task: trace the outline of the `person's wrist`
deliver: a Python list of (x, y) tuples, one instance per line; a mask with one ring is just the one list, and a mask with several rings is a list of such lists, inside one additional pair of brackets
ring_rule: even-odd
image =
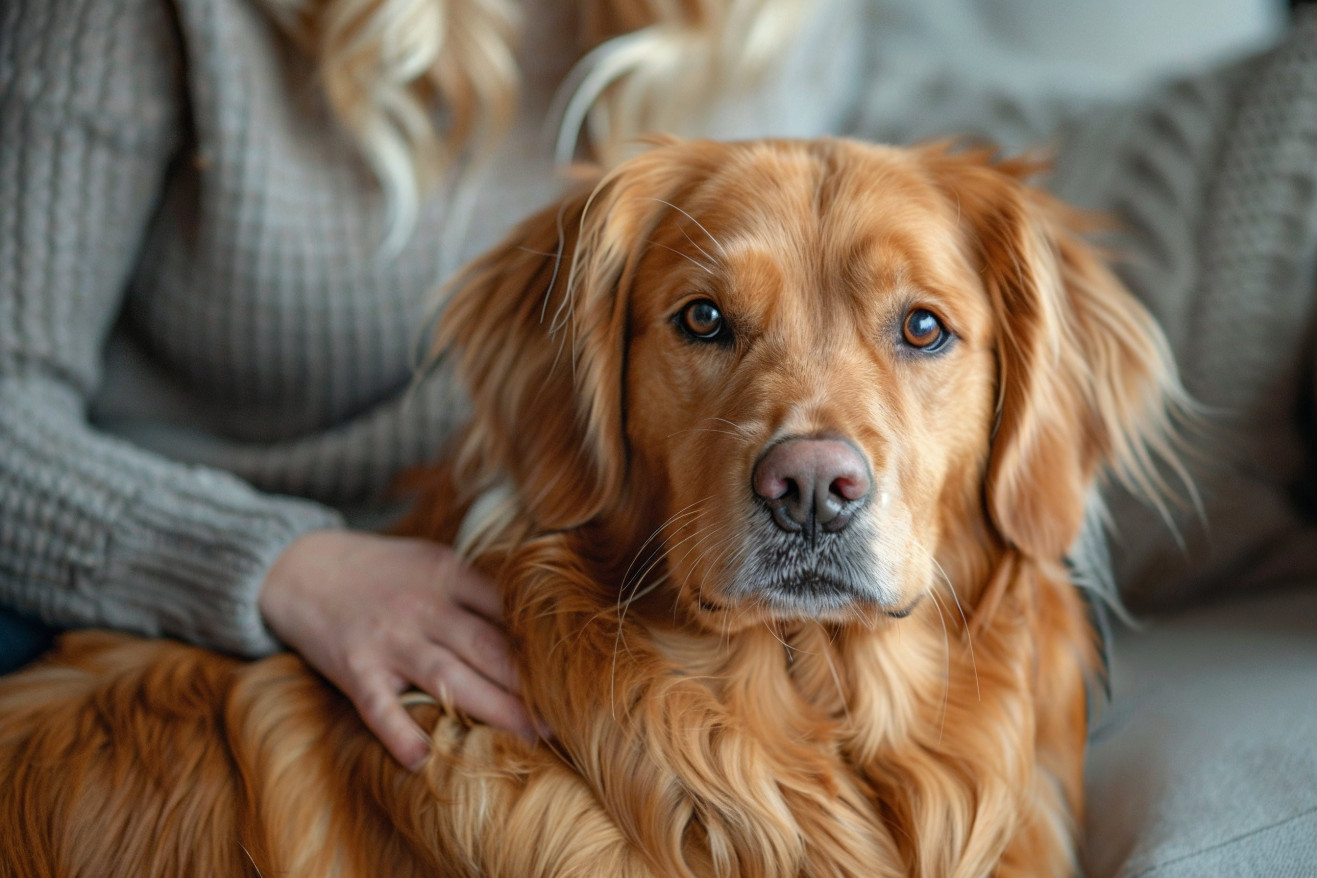
[(334, 540), (343, 532), (335, 529), (316, 529), (299, 535), (286, 545), (268, 569), (257, 598), (257, 607), (266, 625), (279, 635), (280, 621), (286, 618), (287, 601), (290, 596), (295, 594), (307, 570), (314, 561), (323, 557), (330, 542)]

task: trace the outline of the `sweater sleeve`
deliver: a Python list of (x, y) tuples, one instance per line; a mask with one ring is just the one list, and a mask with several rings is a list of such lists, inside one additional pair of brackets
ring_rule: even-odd
[(152, 635), (167, 635), (240, 654), (261, 655), (279, 647), (257, 611), (256, 599), (266, 571), (286, 545), (307, 530), (340, 524), (339, 515), (314, 503), (263, 494), (223, 471), (179, 464), (102, 433), (87, 421), (88, 401), (99, 385), (105, 340), (124, 303), (125, 288), (169, 164), (177, 158), (184, 130), (181, 47), (170, 8), (157, 0), (19, 0), (0, 5), (0, 601), (63, 626), (102, 625)]

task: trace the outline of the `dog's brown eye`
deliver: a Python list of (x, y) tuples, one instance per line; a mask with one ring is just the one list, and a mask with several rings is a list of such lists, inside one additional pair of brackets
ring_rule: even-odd
[(715, 303), (705, 298), (690, 303), (680, 312), (680, 326), (690, 336), (701, 341), (722, 341), (726, 336), (726, 323), (721, 312)]
[(950, 335), (939, 319), (930, 311), (919, 307), (908, 312), (903, 325), (903, 336), (906, 343), (915, 348), (926, 351), (936, 350), (944, 344)]

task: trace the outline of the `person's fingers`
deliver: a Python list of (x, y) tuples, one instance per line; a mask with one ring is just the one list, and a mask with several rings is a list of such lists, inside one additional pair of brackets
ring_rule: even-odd
[(349, 696), (367, 726), (401, 764), (414, 768), (428, 756), (430, 742), (403, 707), (397, 695), (411, 683), (454, 706), (476, 720), (531, 737), (535, 728), (523, 705), (507, 639), (500, 626), (501, 600), (495, 584), (469, 567), (449, 548), (420, 540), (328, 531), (309, 534), (291, 544), (272, 569), (262, 590), (261, 608), (272, 628)]
[(450, 593), (459, 604), (491, 621), (496, 621), (502, 618), (502, 605), (500, 592), (494, 582), (471, 568), (454, 555), (450, 563), (445, 566), (442, 574), (451, 578)]
[(502, 631), (482, 617), (455, 607), (450, 613), (430, 623), (428, 635), (433, 642), (449, 650), (473, 669), (500, 687), (512, 693), (520, 692), (520, 683), (512, 659), (510, 644)]
[(392, 683), (381, 677), (366, 677), (348, 694), (366, 725), (379, 739), (395, 760), (408, 769), (416, 771), (430, 754), (430, 740), (403, 707), (399, 695), (403, 687), (400, 681)]
[(535, 738), (537, 730), (519, 697), (502, 688), (469, 666), (453, 653), (441, 646), (431, 652), (427, 670), (415, 681), (421, 688), (441, 701), (448, 701), (474, 719), (515, 733), (527, 738)]

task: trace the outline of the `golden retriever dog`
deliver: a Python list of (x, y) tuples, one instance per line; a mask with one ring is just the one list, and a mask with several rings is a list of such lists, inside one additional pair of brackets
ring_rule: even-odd
[(1099, 661), (1087, 605), (1066, 564), (1095, 484), (1106, 472), (1153, 490), (1177, 385), (1161, 332), (1079, 236), (1088, 221), (1023, 182), (1034, 167), (935, 146), (904, 150), (837, 140), (722, 143), (663, 141), (526, 222), (461, 276), (443, 315), (439, 339), (473, 400), (470, 430), (428, 483), (404, 531), (455, 540), (499, 582), (528, 703), (554, 733), (537, 744), (473, 723), (423, 698), (410, 707), (433, 737), (433, 756), (417, 774), (398, 767), (336, 692), (291, 654), (249, 664), (186, 646), (100, 633), (67, 635), (52, 657), (0, 683), (0, 842), (8, 875), (510, 876), (1061, 876), (1074, 872), (1087, 718), (1085, 691)]

